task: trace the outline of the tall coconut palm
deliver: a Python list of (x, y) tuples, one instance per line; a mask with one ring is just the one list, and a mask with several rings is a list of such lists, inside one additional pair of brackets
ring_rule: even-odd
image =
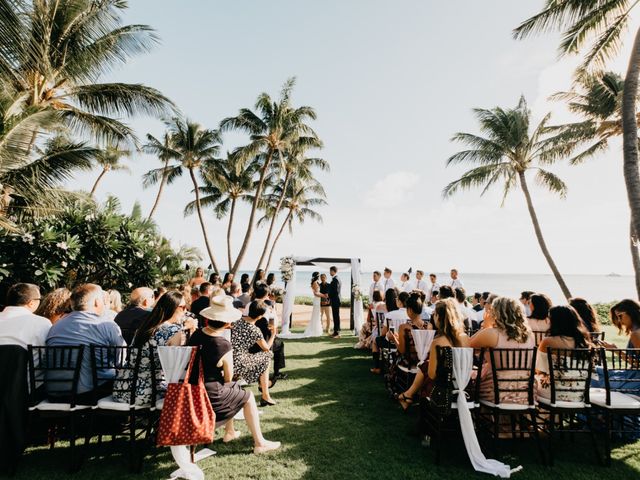
[(89, 195), (93, 197), (100, 182), (109, 171), (124, 171), (130, 173), (131, 171), (129, 167), (120, 163), (121, 159), (131, 157), (131, 152), (126, 149), (122, 149), (116, 145), (110, 145), (99, 151), (95, 158), (97, 164), (102, 169), (95, 182)]
[(281, 193), (273, 211), (262, 253), (255, 271), (263, 267), (263, 263), (270, 246), (275, 225), (283, 204), (288, 185), (291, 179), (295, 176), (304, 180), (313, 178), (313, 169), (316, 168), (325, 171), (329, 171), (329, 163), (320, 158), (309, 158), (304, 155), (309, 148), (322, 148), (322, 142), (316, 137), (302, 137), (295, 140), (287, 151), (282, 155), (278, 156), (281, 161), (275, 162), (275, 169), (276, 175), (280, 177), (282, 184)]
[(237, 273), (250, 243), (255, 224), (257, 210), (264, 189), (265, 181), (274, 157), (284, 153), (294, 140), (302, 136), (316, 136), (314, 131), (304, 122), (316, 119), (316, 113), (311, 107), (305, 106), (294, 108), (291, 104), (291, 93), (296, 80), (292, 78), (287, 81), (283, 87), (278, 101), (273, 101), (267, 93), (262, 93), (258, 98), (255, 105), (256, 112), (246, 108), (241, 109), (237, 116), (224, 119), (219, 126), (222, 131), (235, 130), (246, 132), (250, 137), (250, 143), (234, 152), (246, 159), (259, 157), (263, 159), (259, 178), (251, 208), (244, 240), (231, 271)]
[(146, 153), (155, 155), (163, 162), (163, 166), (159, 168), (150, 170), (143, 177), (143, 188), (147, 188), (159, 183), (158, 191), (153, 206), (149, 213), (148, 218), (152, 218), (157, 208), (165, 186), (171, 184), (182, 175), (182, 169), (180, 164), (171, 164), (171, 160), (175, 160), (175, 154), (171, 142), (171, 136), (165, 131), (162, 141), (147, 133), (147, 142), (142, 146), (142, 150)]
[[(205, 184), (199, 189), (203, 195), (201, 202), (202, 207), (212, 207), (218, 220), (229, 214), (227, 230), (227, 258), (230, 271), (233, 267), (231, 237), (235, 215), (238, 202), (251, 202), (257, 184), (255, 177), (260, 168), (260, 164), (257, 159), (247, 162), (238, 155), (228, 153), (226, 158), (211, 165), (201, 173)], [(185, 216), (193, 213), (196, 207), (195, 202), (190, 202), (185, 208)]]
[[(14, 0), (0, 0), (0, 13), (2, 17), (0, 32), (0, 76), (3, 80), (3, 88), (8, 89), (15, 100), (8, 110), (11, 116), (20, 114), (30, 109), (58, 111), (65, 123), (81, 134), (88, 133), (100, 140), (111, 142), (131, 141), (135, 139), (133, 132), (120, 118), (142, 113), (155, 116), (173, 112), (173, 104), (157, 90), (140, 84), (116, 83), (101, 83), (100, 77), (128, 61), (132, 57), (149, 51), (157, 41), (154, 31), (146, 25), (124, 25), (121, 17), (128, 5), (126, 0), (37, 0), (30, 2), (18, 2)], [(34, 131), (31, 142), (33, 146), (41, 132)]]
[[(304, 178), (295, 176), (289, 183), (286, 188), (284, 207), (287, 213), (285, 218), (281, 225), (271, 246), (265, 268), (268, 271), (276, 247), (286, 227), (292, 234), (294, 222), (302, 224), (308, 219), (322, 223), (322, 216), (314, 210), (317, 207), (327, 205), (326, 198), (326, 194), (321, 184), (316, 180), (312, 178)], [(273, 217), (273, 212), (268, 209), (275, 209), (281, 195), (284, 184), (275, 188), (267, 201), (266, 214), (259, 222), (265, 223)]]
[(171, 155), (180, 161), (181, 167), (188, 171), (192, 182), (195, 196), (195, 205), (201, 227), (206, 248), (214, 271), (219, 271), (209, 240), (202, 211), (199, 185), (195, 174), (202, 175), (202, 172), (210, 169), (212, 164), (221, 161), (217, 158), (222, 141), (218, 130), (204, 129), (198, 124), (185, 119), (175, 118), (167, 124), (171, 138)]
[(482, 196), (494, 185), (501, 182), (503, 189), (503, 204), (508, 193), (519, 186), (523, 192), (539, 246), (565, 297), (570, 298), (571, 294), (547, 247), (533, 203), (527, 180), (527, 172), (535, 172), (535, 181), (549, 191), (566, 197), (567, 188), (563, 181), (550, 171), (543, 169), (540, 165), (547, 165), (571, 152), (567, 147), (543, 138), (550, 116), (546, 116), (534, 130), (530, 132), (530, 113), (523, 96), (515, 109), (504, 109), (497, 107), (491, 110), (479, 109), (474, 110), (484, 137), (468, 133), (456, 133), (452, 140), (466, 145), (470, 148), (459, 152), (447, 159), (447, 166), (466, 163), (478, 166), (463, 174), (461, 178), (447, 185), (443, 191), (443, 197), (450, 197), (460, 190), (482, 187)]
[[(587, 53), (577, 73), (579, 77), (585, 74), (593, 67), (603, 68), (608, 60), (618, 53), (622, 43), (621, 36), (627, 29), (638, 9), (640, 2), (633, 0), (583, 1), (574, 0), (547, 0), (546, 5), (542, 11), (522, 23), (514, 32), (515, 38), (523, 38), (538, 33), (554, 30), (562, 31), (563, 36), (559, 49), (560, 55), (575, 54), (587, 49)], [(631, 215), (631, 233), (640, 232), (640, 168), (638, 164), (638, 145), (637, 104), (640, 70), (640, 26), (634, 24), (635, 36), (625, 77), (622, 101), (623, 151), (624, 155), (623, 171)], [(634, 264), (636, 271), (636, 278), (640, 278), (640, 272)], [(640, 284), (637, 292), (640, 297)], [(635, 252), (634, 258), (639, 254)], [(636, 243), (635, 248), (640, 248)]]

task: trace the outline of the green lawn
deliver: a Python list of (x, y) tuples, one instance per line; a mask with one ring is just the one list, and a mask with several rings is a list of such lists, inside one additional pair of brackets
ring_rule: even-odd
[[(353, 349), (354, 337), (345, 337), (337, 341), (326, 338), (286, 342), (289, 380), (277, 383), (272, 396), (280, 402), (277, 406), (263, 409), (262, 422), (266, 438), (282, 441), (284, 446), (280, 452), (260, 457), (250, 454), (252, 443), (244, 422), (237, 423), (244, 436), (238, 441), (224, 446), (219, 440), (212, 445), (218, 454), (201, 462), (207, 478), (226, 479), (371, 479), (446, 479), (491, 478), (486, 475), (475, 474), (468, 463), (463, 445), (452, 441), (440, 467), (434, 465), (431, 451), (422, 447), (418, 438), (413, 435), (416, 411), (406, 415), (385, 394), (381, 378), (369, 374), (370, 356)], [(621, 479), (640, 478), (640, 443), (615, 449), (612, 468), (599, 467), (595, 462), (588, 441), (566, 439), (556, 446), (556, 465), (552, 470), (539, 465), (533, 444), (523, 443), (511, 456), (502, 458), (513, 466), (523, 464), (524, 470), (512, 477), (518, 479), (541, 479), (553, 475), (564, 480), (575, 479), (585, 480), (602, 478)], [(166, 479), (174, 467), (167, 449), (163, 448), (146, 460), (142, 476), (129, 475), (126, 469), (126, 458), (112, 454), (104, 457), (88, 459), (77, 478), (90, 479), (137, 478)], [(47, 479), (70, 478), (65, 472), (67, 453), (63, 447), (55, 450), (35, 449), (29, 451), (16, 479)]]

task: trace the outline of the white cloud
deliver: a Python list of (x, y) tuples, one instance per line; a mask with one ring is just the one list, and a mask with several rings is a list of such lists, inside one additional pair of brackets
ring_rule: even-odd
[(375, 183), (373, 187), (366, 192), (363, 199), (366, 206), (378, 209), (385, 209), (396, 208), (407, 202), (420, 182), (420, 175), (418, 174), (406, 171), (399, 171), (388, 174), (383, 178)]

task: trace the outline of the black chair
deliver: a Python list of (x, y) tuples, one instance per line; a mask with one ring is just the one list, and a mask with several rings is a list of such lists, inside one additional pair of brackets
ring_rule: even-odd
[(3, 387), (0, 393), (0, 453), (0, 473), (7, 473), (10, 477), (15, 474), (21, 456), (27, 443), (28, 393), (28, 351), (20, 345), (0, 345), (0, 383)]
[[(146, 427), (151, 420), (150, 413), (151, 409), (155, 407), (155, 402), (145, 405), (136, 405), (136, 389), (142, 357), (140, 348), (130, 347), (106, 346), (99, 346), (91, 345), (91, 354), (92, 370), (94, 386), (114, 379), (114, 369), (116, 370), (118, 379), (125, 380), (113, 382), (113, 394), (102, 398), (95, 398), (95, 408), (94, 413), (99, 417), (107, 417), (119, 420), (109, 424), (117, 426), (117, 430), (109, 429), (105, 431), (101, 428), (97, 432), (100, 445), (103, 433), (115, 435), (125, 431), (129, 440), (128, 446), (129, 466), (131, 471), (140, 472), (145, 450), (137, 451), (136, 446), (137, 430), (141, 429), (142, 433), (148, 432)], [(116, 401), (113, 396), (126, 393), (129, 397), (129, 403)]]
[[(76, 401), (78, 385), (83, 356), (85, 352), (85, 346), (57, 346), (53, 347), (37, 346), (29, 346), (29, 353), (28, 357), (29, 365), (30, 395), (29, 410), (31, 415), (37, 415), (44, 420), (51, 422), (50, 431), (55, 431), (57, 424), (56, 420), (63, 419), (68, 424), (67, 433), (70, 444), (70, 457), (69, 470), (74, 473), (81, 467), (82, 458), (76, 458), (76, 446), (78, 421), (84, 421), (83, 425), (87, 432), (91, 410), (91, 405), (77, 405)], [(42, 380), (49, 399), (41, 401), (37, 392)], [(53, 447), (56, 435), (50, 434), (50, 446)], [(85, 435), (84, 449), (88, 448), (89, 438)]]
[(541, 331), (534, 330), (533, 332), (535, 340), (535, 343), (536, 347), (540, 344), (543, 339), (549, 335), (549, 330)]
[(547, 450), (549, 462), (553, 466), (554, 456), (553, 442), (557, 431), (570, 434), (581, 433), (589, 434), (596, 454), (596, 458), (600, 459), (592, 424), (592, 410), (589, 397), (589, 393), (595, 356), (596, 352), (592, 349), (587, 348), (575, 349), (556, 349), (548, 348), (546, 353), (538, 353), (544, 355), (548, 364), (548, 376), (540, 377), (540, 382), (548, 382), (550, 396), (538, 395), (538, 407), (541, 413), (546, 414), (540, 416), (541, 425), (547, 434), (548, 446)]
[[(496, 452), (499, 450), (498, 445), (502, 434), (508, 433), (514, 441), (518, 436), (525, 438), (525, 431), (533, 436), (536, 441), (541, 459), (545, 463), (545, 457), (540, 441), (538, 427), (536, 419), (536, 407), (534, 395), (535, 369), (537, 348), (522, 349), (509, 348), (499, 349), (482, 349), (480, 354), (483, 362), (489, 361), (491, 368), (492, 394), (490, 399), (482, 398), (481, 393), (482, 379), (476, 380), (476, 396), (481, 406), (477, 418), (485, 427), (481, 432), (489, 434)], [(525, 398), (525, 402), (502, 401), (508, 396)], [(501, 419), (509, 419), (509, 424), (501, 424)]]
[(418, 371), (417, 365), (419, 361), (413, 341), (412, 334), (410, 329), (404, 329), (404, 344), (406, 350), (404, 354), (398, 357), (397, 368), (394, 389), (397, 393), (406, 391), (412, 384)]
[(611, 465), (611, 444), (613, 434), (623, 435), (630, 434), (639, 435), (640, 428), (640, 348), (626, 349), (607, 349), (601, 348), (599, 351), (601, 372), (604, 380), (604, 388), (591, 388), (590, 393), (591, 404), (604, 414), (606, 424), (605, 447), (605, 465)]

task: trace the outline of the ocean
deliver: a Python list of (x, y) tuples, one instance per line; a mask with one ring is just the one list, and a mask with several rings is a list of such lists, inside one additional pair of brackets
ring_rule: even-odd
[[(552, 274), (486, 274), (470, 273), (460, 275), (468, 295), (478, 292), (488, 291), (502, 295), (519, 298), (521, 291), (528, 290), (548, 295), (554, 303), (564, 303), (564, 297)], [(582, 297), (593, 303), (609, 302), (626, 298), (637, 298), (633, 277), (625, 275), (621, 276), (595, 275), (565, 275), (564, 278), (573, 296)], [(312, 270), (300, 268), (296, 274), (296, 296), (310, 296), (310, 282)], [(338, 273), (342, 283), (342, 297), (348, 297), (350, 285), (350, 272), (345, 270)], [(363, 272), (361, 285), (363, 293), (367, 293), (372, 280), (372, 272)], [(449, 274), (437, 273), (438, 283), (449, 281)], [(279, 271), (275, 271), (278, 286), (283, 286)], [(399, 277), (394, 275), (394, 280), (398, 283)]]

